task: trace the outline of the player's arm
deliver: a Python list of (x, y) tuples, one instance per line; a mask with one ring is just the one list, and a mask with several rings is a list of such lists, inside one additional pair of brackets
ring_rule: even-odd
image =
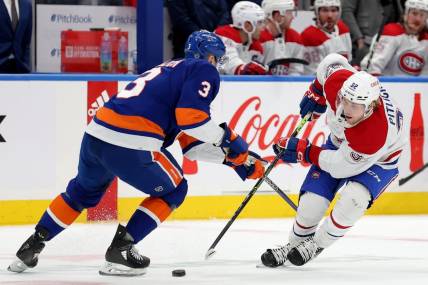
[(234, 169), (235, 171), (244, 182), (247, 179), (259, 179), (264, 173), (264, 169), (265, 161), (257, 154), (251, 151), (249, 153), (247, 160), (244, 164), (238, 165), (228, 161), (227, 156), (227, 150), (210, 143), (206, 143), (198, 140), (183, 132), (178, 135), (177, 138), (180, 144), (184, 156), (191, 160), (203, 161), (220, 164), (224, 164)]
[(248, 155), (248, 144), (225, 123), (218, 125), (211, 119), (210, 106), (218, 92), (220, 82), (219, 75), (215, 67), (207, 62), (201, 61), (193, 67), (183, 85), (181, 97), (177, 103), (175, 111), (176, 119), (178, 127), (186, 134), (200, 141), (212, 144), (228, 150), (227, 159), (237, 165), (245, 163)]

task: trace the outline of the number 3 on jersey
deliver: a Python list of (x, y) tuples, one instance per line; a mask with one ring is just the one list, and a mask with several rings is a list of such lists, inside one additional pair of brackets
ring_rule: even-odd
[(200, 96), (205, 97), (203, 98), (207, 97), (211, 88), (211, 84), (207, 81), (204, 81), (200, 84), (202, 85), (198, 92)]
[(130, 83), (121, 91), (117, 94), (117, 98), (128, 98), (137, 96), (141, 94), (147, 82), (153, 79), (161, 73), (161, 67), (155, 67), (144, 73), (137, 79), (134, 81)]

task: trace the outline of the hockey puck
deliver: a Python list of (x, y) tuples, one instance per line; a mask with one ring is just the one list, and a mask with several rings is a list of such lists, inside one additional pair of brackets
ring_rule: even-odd
[(172, 271), (172, 276), (176, 277), (180, 277), (185, 276), (186, 273), (184, 269), (176, 269)]

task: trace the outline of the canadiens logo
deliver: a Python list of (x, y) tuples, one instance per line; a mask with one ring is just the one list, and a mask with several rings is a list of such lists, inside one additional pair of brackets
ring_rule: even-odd
[(412, 52), (404, 52), (399, 58), (399, 68), (404, 72), (413, 75), (419, 75), (421, 72), (425, 64), (424, 58)]
[(357, 162), (361, 160), (363, 157), (363, 156), (357, 153), (353, 152), (352, 153), (351, 151), (350, 156), (353, 160)]

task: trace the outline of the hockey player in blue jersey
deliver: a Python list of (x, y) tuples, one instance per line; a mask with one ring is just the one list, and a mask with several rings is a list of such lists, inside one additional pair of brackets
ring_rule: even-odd
[(69, 182), (66, 191), (57, 196), (51, 203), (36, 226), (35, 233), (28, 238), (17, 252), (18, 259), (9, 266), (9, 271), (20, 272), (37, 265), (39, 255), (46, 243), (70, 225), (84, 209), (97, 205), (115, 176), (139, 190), (149, 195), (139, 206), (130, 219), (126, 227), (119, 224), (117, 231), (105, 255), (106, 262), (99, 274), (110, 275), (142, 275), (149, 265), (150, 259), (140, 254), (134, 246), (164, 221), (172, 211), (181, 205), (187, 193), (187, 182), (179, 165), (166, 148), (178, 139), (184, 155), (192, 160), (201, 160), (227, 164), (235, 170), (243, 180), (249, 178), (256, 179), (264, 174), (264, 166), (256, 154), (248, 151), (248, 144), (224, 123), (219, 126), (211, 119), (210, 104), (218, 93), (220, 80), (216, 65), (225, 53), (225, 47), (219, 37), (207, 31), (197, 31), (190, 36), (185, 47), (185, 59), (166, 62), (144, 73), (130, 83), (99, 110), (84, 134), (81, 146), (77, 176)]

